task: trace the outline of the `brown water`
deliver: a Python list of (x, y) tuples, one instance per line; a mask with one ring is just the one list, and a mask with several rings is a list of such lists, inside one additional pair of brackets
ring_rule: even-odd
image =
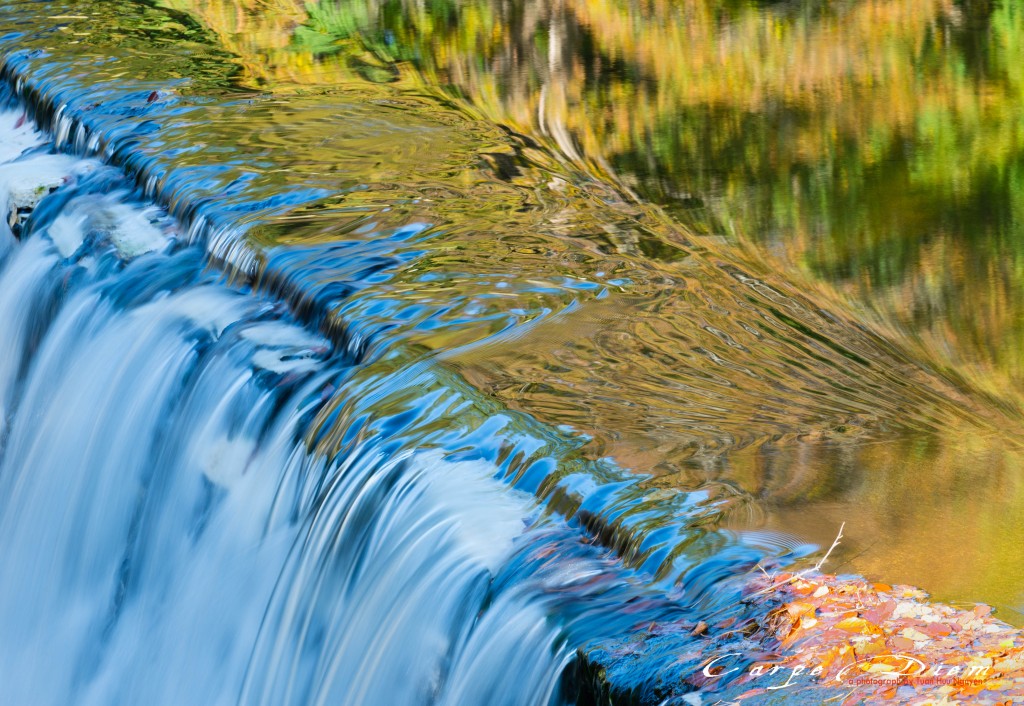
[[(179, 28), (160, 22), (172, 42), (193, 31), (204, 60), (234, 67), (210, 79), (239, 102), (179, 123), (154, 149), (201, 140), (209, 149), (167, 157), (201, 172), (217, 153), (228, 169), (199, 182), (213, 195), (243, 177), (248, 188), (321, 190), (323, 198), (262, 225), (249, 235), (265, 245), (324, 244), (368, 225), (431, 223), (431, 237), (394, 245), (388, 256), (416, 258), (343, 313), (350, 319), (390, 327), (391, 338), (450, 364), (495, 399), (585, 437), (584, 453), (653, 475), (652, 487), (705, 488), (719, 509), (715, 521), (738, 530), (779, 530), (827, 546), (845, 521), (846, 538), (830, 568), (921, 586), (943, 601), (990, 601), (1013, 621), (1024, 611), (1024, 479), (1021, 474), (1024, 264), (1024, 13), (1014, 3), (919, 0), (761, 3), (700, 0), (629, 3), (610, 0), (375, 2), (168, 0), (163, 5), (182, 11)], [(67, 34), (95, 39), (100, 6), (70, 2)], [(154, 89), (178, 71), (201, 96), (203, 68), (154, 66)]]

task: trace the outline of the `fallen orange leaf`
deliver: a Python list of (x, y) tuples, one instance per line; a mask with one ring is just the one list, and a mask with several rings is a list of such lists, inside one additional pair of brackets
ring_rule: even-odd
[(835, 625), (837, 629), (860, 634), (881, 634), (882, 630), (877, 626), (859, 617), (847, 617)]
[(806, 615), (810, 617), (814, 617), (815, 610), (815, 606), (810, 603), (799, 601), (795, 601), (786, 605), (785, 608), (788, 614), (795, 620), (802, 616)]

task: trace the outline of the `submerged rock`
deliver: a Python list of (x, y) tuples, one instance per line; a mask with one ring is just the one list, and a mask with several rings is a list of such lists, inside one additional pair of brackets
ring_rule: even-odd
[(16, 235), (19, 231), (21, 226), (36, 206), (43, 198), (75, 176), (90, 168), (90, 163), (67, 155), (59, 154), (43, 154), (26, 157), (0, 165), (0, 204), (6, 217), (5, 221)]

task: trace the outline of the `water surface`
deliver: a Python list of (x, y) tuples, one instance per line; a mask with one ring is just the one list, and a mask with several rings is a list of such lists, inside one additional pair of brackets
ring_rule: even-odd
[[(1015, 567), (1022, 558), (1014, 530), (1024, 522), (1020, 459), (1022, 289), (1021, 267), (1024, 161), (1021, 114), (1024, 13), (1010, 1), (868, 0), (861, 2), (494, 2), (466, 0), (423, 4), (392, 2), (280, 4), (290, 11), (261, 12), (246, 3), (167, 3), (200, 18), (239, 58), (245, 82), (288, 90), (327, 83), (341, 65), (372, 81), (423, 82), (420, 89), (513, 131), (512, 156), (483, 155), (486, 165), (513, 183), (547, 179), (537, 228), (559, 238), (545, 253), (575, 273), (582, 258), (600, 257), (588, 275), (616, 273), (612, 295), (535, 327), (445, 356), (478, 385), (515, 407), (587, 435), (587, 453), (658, 475), (658, 487), (710, 487), (728, 500), (727, 525), (782, 529), (827, 545), (841, 520), (850, 528), (841, 568), (921, 585), (945, 600), (983, 599), (1001, 605), (1008, 619), (1024, 605)], [(594, 220), (578, 220), (594, 199), (601, 202)], [(551, 210), (570, 185), (575, 197)]]
[[(188, 2), (158, 4), (75, 2), (7, 3), (1, 12), (10, 64), (62, 96), (161, 198), (227, 229), (212, 241), (214, 254), (255, 278), (269, 269), (309, 294), (307, 304), (330, 329), (344, 331), (360, 355), (398, 368), (429, 360), (459, 374), (490, 397), (570, 435), (582, 456), (649, 475), (644, 492), (699, 492), (704, 526), (759, 537), (781, 552), (805, 539), (828, 545), (841, 521), (849, 523), (840, 566), (883, 580), (916, 582), (945, 600), (987, 600), (1009, 612), (1021, 608), (1020, 546), (1011, 530), (1024, 520), (1024, 491), (1020, 478), (1020, 172), (1021, 13), (1013, 3), (881, 2), (834, 3), (606, 2)], [(257, 254), (232, 247), (242, 235)]]

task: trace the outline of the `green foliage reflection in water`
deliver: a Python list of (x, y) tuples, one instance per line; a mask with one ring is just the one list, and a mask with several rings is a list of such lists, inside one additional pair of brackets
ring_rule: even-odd
[(484, 20), (450, 26), (408, 6), (404, 21), (389, 28), (402, 44), (415, 45), (425, 70), (471, 100), (493, 118), (543, 137), (564, 155), (664, 206), (691, 229), (743, 241), (833, 286), (870, 311), (879, 323), (902, 329), (941, 365), (969, 366), (976, 385), (995, 393), (1024, 380), (1024, 288), (1020, 277), (1024, 242), (1024, 117), (1022, 113), (1024, 12), (1016, 2), (953, 3), (934, 0), (872, 0), (854, 3), (802, 3), (779, 6), (705, 1), (637, 3), (572, 1), (515, 5), (500, 16), (489, 3), (467, 2), (461, 12)]

